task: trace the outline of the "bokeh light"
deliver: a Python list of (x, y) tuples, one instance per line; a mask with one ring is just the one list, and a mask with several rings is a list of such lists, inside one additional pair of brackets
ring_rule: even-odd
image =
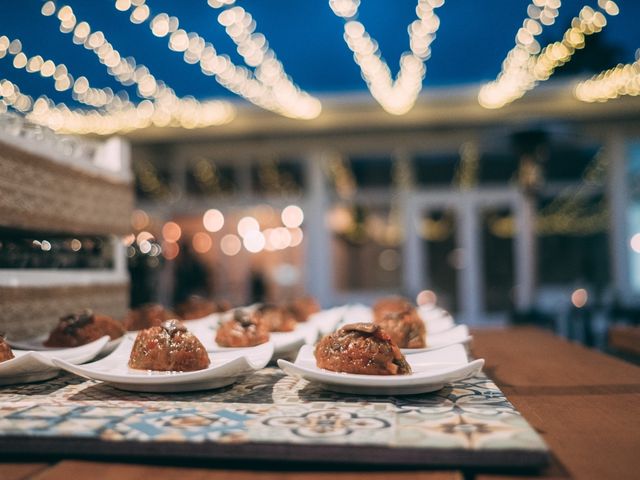
[(203, 216), (203, 224), (205, 229), (210, 232), (217, 232), (221, 230), (224, 225), (224, 216), (219, 210), (215, 209), (207, 210)]

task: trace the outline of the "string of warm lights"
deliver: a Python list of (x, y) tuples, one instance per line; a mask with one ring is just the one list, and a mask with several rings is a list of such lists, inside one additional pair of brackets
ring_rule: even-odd
[(329, 0), (330, 6), (335, 14), (345, 20), (344, 30), (346, 43), (351, 50), (372, 95), (388, 113), (399, 115), (405, 114), (412, 108), (422, 88), (422, 82), (426, 74), (425, 61), (431, 56), (431, 44), (440, 25), (440, 21), (434, 10), (444, 5), (444, 0), (419, 0), (416, 9), (418, 19), (411, 23), (408, 29), (410, 40), (410, 51), (403, 53), (400, 60), (400, 68), (396, 80), (393, 80), (387, 63), (383, 60), (376, 41), (367, 33), (363, 24), (356, 20), (360, 0)]
[(178, 98), (170, 87), (155, 78), (146, 66), (139, 64), (132, 57), (124, 58), (107, 40), (103, 32), (93, 31), (86, 21), (79, 22), (70, 6), (59, 7), (51, 0), (42, 5), (41, 13), (46, 16), (56, 16), (60, 23), (60, 30), (64, 33), (73, 33), (73, 41), (92, 51), (115, 79), (124, 86), (136, 85), (138, 95), (145, 99), (137, 104), (130, 103), (125, 91), (115, 94), (109, 89), (92, 89), (85, 77), (79, 77), (73, 84), (74, 99), (89, 105), (103, 107), (107, 111), (71, 109), (63, 103), (57, 105), (45, 97), (39, 98), (29, 116), (30, 120), (47, 126), (57, 131), (83, 134), (92, 133), (105, 135), (154, 125), (159, 126), (177, 125), (186, 128), (194, 128), (227, 123), (233, 118), (235, 111), (230, 103), (222, 101), (211, 101), (201, 102), (192, 97)]
[[(170, 50), (183, 53), (183, 60), (189, 64), (198, 64), (203, 74), (214, 77), (219, 84), (258, 106), (292, 118), (309, 119), (317, 117), (321, 110), (321, 104), (316, 98), (301, 90), (291, 81), (263, 34), (255, 32), (256, 22), (248, 12), (241, 7), (236, 6), (223, 10), (218, 16), (218, 21), (236, 45), (238, 53), (242, 56), (246, 64), (255, 70), (235, 65), (227, 55), (220, 55), (212, 44), (195, 32), (189, 32), (179, 28), (179, 19), (166, 13), (160, 13), (151, 18), (149, 8), (144, 1), (132, 2), (128, 0), (118, 0), (115, 7), (121, 11), (127, 11), (135, 5), (129, 20), (137, 25), (148, 21), (153, 34), (158, 37), (168, 37), (168, 46)], [(213, 8), (229, 7), (234, 1), (211, 0), (208, 4)]]
[(619, 65), (578, 84), (574, 93), (579, 100), (586, 102), (603, 102), (623, 96), (628, 95), (635, 96), (640, 95), (640, 48), (636, 54), (636, 62), (624, 65)]
[(22, 113), (29, 111), (31, 108), (34, 100), (29, 96), (22, 93), (16, 84), (7, 79), (0, 79), (0, 113), (4, 113), (9, 106)]
[(40, 55), (28, 57), (22, 48), (22, 42), (18, 39), (11, 39), (3, 35), (0, 39), (0, 59), (8, 54), (13, 57), (12, 66), (17, 69), (22, 69), (31, 74), (39, 73), (42, 77), (54, 79), (56, 91), (62, 92), (72, 89), (73, 98), (77, 101), (86, 105), (97, 108), (115, 104), (120, 108), (130, 103), (125, 95), (114, 95), (112, 88), (92, 88), (87, 78), (83, 76), (74, 79), (64, 64), (57, 64), (51, 59), (46, 60)]
[[(605, 16), (601, 11), (597, 11), (586, 5), (580, 11), (578, 16), (573, 18), (570, 28), (566, 30), (561, 41), (551, 43), (542, 49), (536, 38), (543, 30), (543, 26), (548, 26), (554, 23), (561, 5), (560, 0), (533, 0), (527, 10), (528, 17), (516, 34), (516, 45), (507, 55), (503, 63), (501, 71), (496, 80), (484, 85), (479, 92), (478, 101), (484, 108), (500, 108), (523, 96), (526, 92), (534, 88), (538, 82), (547, 80), (557, 68), (567, 63), (578, 49), (584, 48), (585, 37), (601, 31), (608, 24)], [(598, 0), (598, 6), (606, 13), (613, 16), (619, 13), (618, 5), (611, 0)]]

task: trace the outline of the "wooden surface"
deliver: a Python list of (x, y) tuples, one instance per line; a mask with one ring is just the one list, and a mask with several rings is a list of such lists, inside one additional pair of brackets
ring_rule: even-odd
[(486, 359), (486, 371), (550, 446), (554, 456), (552, 464), (542, 473), (516, 476), (486, 472), (350, 471), (301, 471), (290, 465), (282, 467), (286, 471), (260, 470), (249, 465), (231, 471), (210, 465), (191, 468), (180, 466), (158, 466), (65, 460), (54, 464), (0, 464), (0, 479), (68, 480), (78, 478), (90, 478), (98, 480), (127, 480), (152, 478), (158, 480), (177, 478), (184, 480), (206, 480), (254, 478), (260, 480), (353, 480), (357, 479), (378, 480), (463, 480), (498, 480), (534, 478), (547, 480), (574, 478), (613, 479), (640, 478), (640, 368), (613, 358), (565, 341), (545, 331), (525, 327), (506, 330), (480, 330), (474, 332), (473, 354)]
[(610, 329), (609, 334), (609, 347), (613, 349), (640, 357), (640, 326), (615, 326)]

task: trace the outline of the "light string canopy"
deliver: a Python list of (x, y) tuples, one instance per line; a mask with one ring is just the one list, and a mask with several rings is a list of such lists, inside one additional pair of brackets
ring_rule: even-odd
[(578, 16), (572, 19), (570, 28), (566, 30), (561, 41), (553, 42), (542, 48), (536, 38), (542, 33), (544, 26), (552, 25), (557, 17), (561, 6), (561, 0), (533, 0), (527, 9), (527, 17), (516, 35), (516, 44), (503, 61), (502, 69), (497, 79), (482, 86), (478, 96), (479, 104), (486, 108), (500, 108), (524, 96), (526, 92), (532, 89), (540, 82), (549, 79), (556, 69), (570, 61), (575, 52), (585, 46), (585, 37), (601, 31), (608, 24), (604, 13), (612, 16), (620, 13), (617, 4), (611, 0), (598, 0), (598, 6), (601, 11), (585, 6), (581, 9)]
[(419, 0), (416, 9), (418, 19), (411, 23), (408, 28), (410, 43), (410, 50), (402, 54), (397, 78), (393, 80), (388, 64), (383, 60), (377, 43), (367, 32), (363, 24), (357, 20), (358, 10), (361, 0), (329, 0), (329, 4), (334, 13), (345, 20), (344, 29), (344, 39), (354, 56), (355, 61), (361, 70), (362, 75), (372, 95), (387, 112), (396, 115), (406, 114), (413, 107), (422, 88), (422, 83), (426, 74), (425, 62), (431, 56), (431, 45), (441, 22), (434, 11), (444, 4), (444, 0)]
[[(46, 16), (56, 16), (60, 23), (60, 30), (64, 33), (73, 33), (73, 42), (81, 45), (93, 52), (107, 69), (108, 73), (124, 86), (136, 85), (138, 94), (143, 100), (135, 105), (125, 100), (129, 98), (124, 91), (112, 97), (120, 97), (124, 100), (113, 109), (109, 103), (104, 105), (108, 111), (71, 109), (63, 104), (55, 105), (50, 100), (44, 99), (37, 101), (29, 119), (38, 123), (42, 123), (55, 130), (74, 133), (90, 133), (107, 134), (155, 125), (160, 126), (177, 126), (192, 128), (228, 123), (235, 116), (235, 110), (229, 102), (221, 101), (209, 101), (201, 102), (192, 97), (178, 98), (172, 89), (154, 77), (146, 66), (137, 63), (133, 57), (124, 58), (108, 41), (104, 33), (100, 31), (93, 31), (87, 21), (78, 22), (72, 8), (67, 5), (60, 7), (50, 0), (43, 5), (41, 13)], [(74, 83), (74, 93), (78, 90), (85, 92), (91, 99), (91, 94), (98, 95), (100, 90), (89, 90), (86, 77), (79, 77)]]
[(11, 39), (4, 35), (0, 37), (0, 59), (8, 55), (13, 57), (12, 66), (17, 69), (22, 69), (31, 74), (39, 73), (42, 77), (51, 78), (54, 82), (55, 91), (63, 92), (71, 89), (73, 98), (77, 101), (91, 107), (98, 108), (113, 105), (120, 107), (130, 104), (126, 95), (114, 95), (112, 88), (93, 88), (86, 77), (82, 76), (75, 79), (69, 72), (67, 66), (61, 63), (57, 64), (51, 59), (44, 59), (41, 55), (27, 56), (22, 47), (22, 42), (18, 38)]
[(636, 52), (636, 61), (630, 64), (622, 65), (618, 65), (613, 68), (602, 72), (585, 81), (579, 83), (576, 88), (574, 93), (576, 98), (585, 102), (605, 102), (609, 100), (618, 98), (625, 95), (636, 96), (640, 95), (640, 48)]
[(277, 58), (275, 52), (270, 48), (264, 35), (255, 31), (256, 23), (252, 16), (242, 7), (234, 6), (234, 0), (209, 0), (208, 5), (215, 9), (223, 9), (218, 16), (218, 21), (235, 44), (239, 53), (248, 67), (235, 65), (228, 55), (218, 53), (213, 44), (207, 41), (200, 34), (179, 28), (180, 23), (178, 18), (163, 12), (151, 17), (151, 13), (144, 0), (117, 0), (115, 6), (119, 11), (127, 11), (133, 8), (129, 18), (132, 23), (141, 24), (149, 21), (149, 26), (153, 34), (158, 37), (168, 37), (168, 46), (170, 50), (181, 53), (185, 62), (189, 64), (198, 64), (203, 74), (214, 77), (219, 84), (260, 107), (291, 118), (306, 119), (316, 118), (321, 113), (321, 104), (318, 99), (303, 91), (295, 85), (286, 73), (282, 64)]

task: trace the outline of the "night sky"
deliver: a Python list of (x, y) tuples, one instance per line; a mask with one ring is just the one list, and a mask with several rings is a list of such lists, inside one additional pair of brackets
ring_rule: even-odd
[[(366, 91), (366, 86), (342, 37), (343, 20), (334, 15), (326, 0), (238, 0), (238, 4), (252, 14), (257, 23), (256, 31), (264, 33), (290, 76), (302, 88), (312, 93), (323, 94)], [(432, 58), (428, 61), (424, 88), (482, 82), (496, 77), (506, 53), (513, 47), (515, 33), (526, 17), (526, 8), (531, 0), (449, 0), (436, 11), (441, 20), (441, 27), (432, 46)], [(78, 21), (87, 20), (93, 31), (100, 29), (123, 56), (134, 56), (138, 62), (147, 65), (156, 78), (164, 81), (180, 95), (193, 95), (198, 98), (235, 97), (211, 78), (203, 75), (197, 65), (188, 65), (182, 59), (182, 54), (167, 49), (167, 38), (154, 37), (147, 22), (136, 26), (129, 21), (129, 14), (115, 10), (113, 1), (70, 0)], [(91, 51), (72, 43), (72, 34), (62, 34), (56, 17), (44, 17), (39, 13), (43, 2), (36, 0), (10, 1), (1, 1), (0, 34), (21, 39), (26, 56), (40, 55), (57, 63), (65, 63), (74, 77), (86, 75), (93, 87), (110, 87), (117, 91), (123, 89), (107, 72)], [(359, 19), (380, 46), (383, 56), (395, 75), (401, 53), (408, 49), (407, 25), (415, 19), (416, 0), (361, 0)], [(218, 12), (207, 6), (206, 0), (148, 0), (152, 17), (161, 11), (180, 18), (180, 28), (197, 32), (213, 44), (219, 53), (227, 53), (239, 65), (243, 65), (233, 44), (217, 21)], [(609, 23), (601, 35), (600, 41), (615, 47), (615, 61), (633, 62), (635, 49), (640, 48), (640, 32), (637, 25), (640, 14), (640, 0), (619, 0), (620, 14), (616, 17), (608, 17)], [(43, 93), (58, 101), (72, 102), (70, 91), (59, 93), (54, 90), (52, 79), (14, 69), (11, 64), (12, 58), (8, 55), (0, 61), (0, 77), (15, 81), (24, 93), (35, 97)], [(542, 36), (543, 42), (558, 40), (572, 18), (584, 4), (595, 6), (597, 0), (563, 0), (559, 18), (552, 27), (546, 27)], [(135, 89), (128, 86), (127, 91), (135, 99)]]

